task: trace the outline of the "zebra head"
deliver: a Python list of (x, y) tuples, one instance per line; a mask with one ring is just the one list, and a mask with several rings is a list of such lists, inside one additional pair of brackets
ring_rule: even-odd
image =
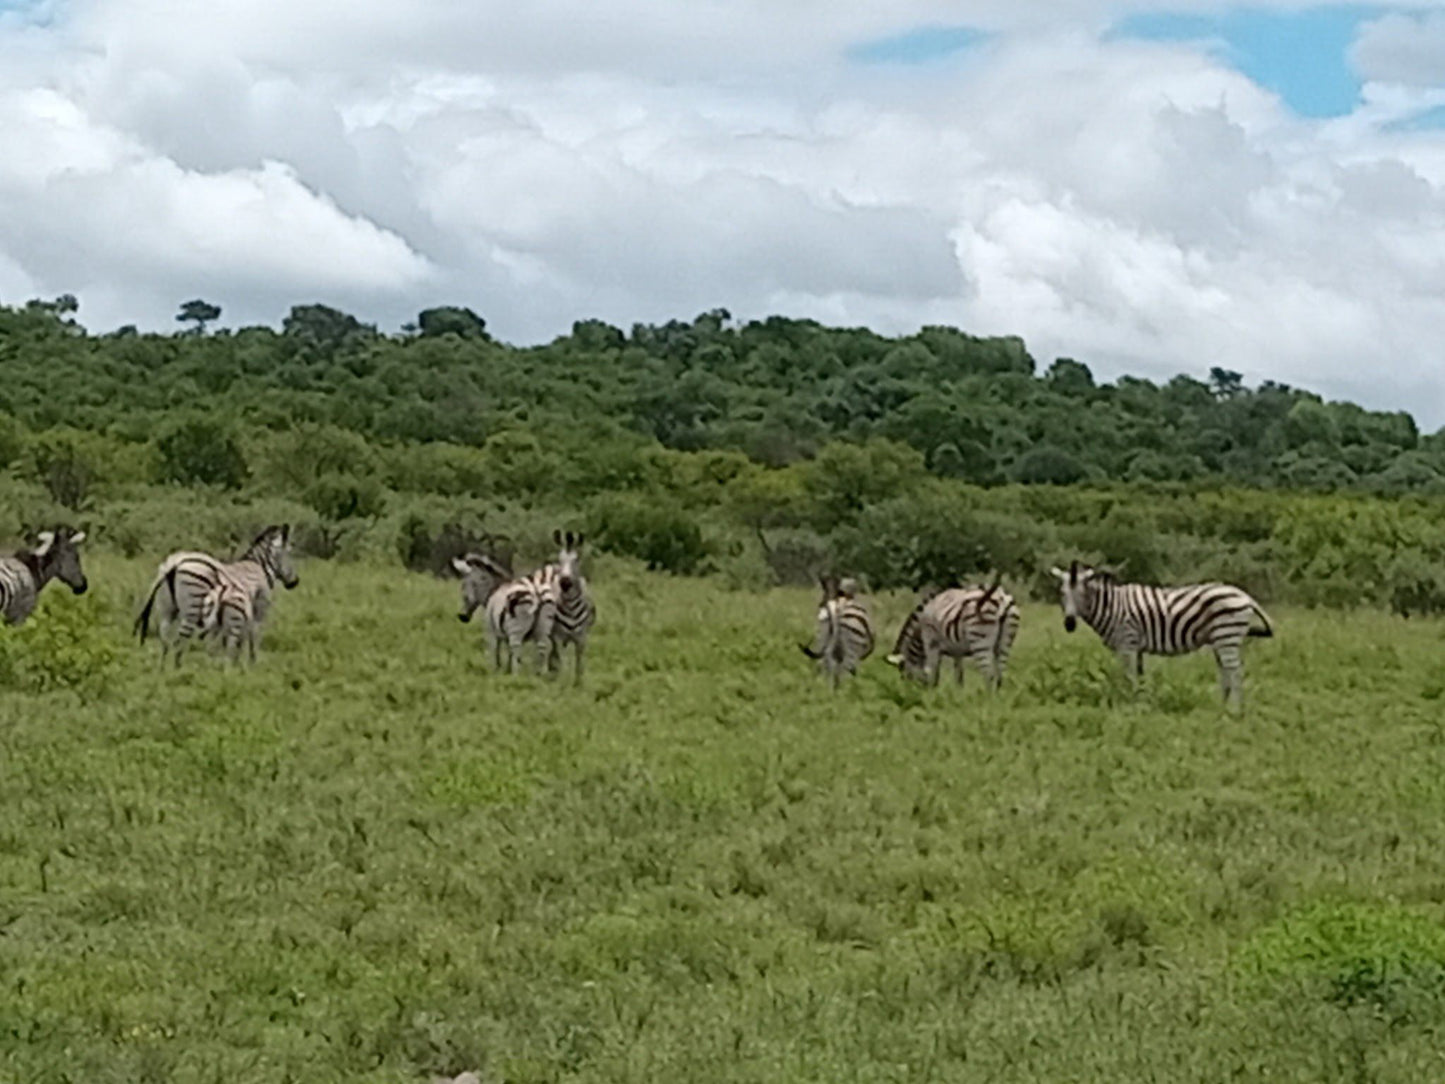
[(66, 527), (60, 527), (53, 531), (41, 531), (38, 536), (38, 543), (31, 553), (41, 574), (42, 581), (56, 578), (67, 584), (76, 595), (84, 594), (89, 586), (83, 571), (77, 546), (87, 537), (84, 531), (74, 531)]
[(1096, 579), (1101, 575), (1100, 571), (1088, 566), (1081, 566), (1076, 559), (1066, 571), (1055, 567), (1051, 569), (1052, 574), (1059, 579), (1061, 588), (1061, 603), (1063, 610), (1065, 632), (1073, 632), (1076, 628), (1080, 612), (1089, 610)]
[(559, 549), (557, 561), (558, 575), (558, 585), (564, 593), (570, 591), (576, 586), (580, 586), (582, 582), (580, 567), (580, 552), (583, 542), (583, 534), (569, 531), (554, 530), (553, 538)]
[(273, 578), (283, 584), (288, 590), (293, 589), (299, 584), (299, 577), (294, 568), (291, 557), (291, 533), (289, 524), (269, 526), (257, 536), (248, 553), (260, 562)]
[(465, 557), (452, 559), (453, 569), (461, 576), (461, 607), (458, 617), (461, 622), (468, 623), (477, 609), (483, 607), (497, 588), (511, 579), (510, 572), (493, 559), (485, 555), (469, 552)]

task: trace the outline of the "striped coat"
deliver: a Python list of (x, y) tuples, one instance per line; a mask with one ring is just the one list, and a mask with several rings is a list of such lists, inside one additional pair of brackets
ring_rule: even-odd
[(254, 599), (246, 587), (236, 583), (224, 582), (217, 585), (205, 598), (202, 604), (199, 637), (215, 636), (221, 643), (224, 651), (233, 662), (239, 661), (242, 645), (247, 648), (250, 663), (255, 664), (257, 623), (255, 617)]
[(83, 594), (88, 588), (88, 582), (83, 572), (77, 547), (85, 538), (85, 532), (62, 527), (52, 531), (39, 532), (37, 545), (31, 549), (21, 549), (12, 556), (0, 557), (0, 614), (5, 624), (14, 626), (23, 623), (35, 609), (41, 590), (52, 580), (57, 579), (71, 587), (74, 594)]
[(823, 592), (817, 616), (817, 629), (814, 645), (799, 645), (805, 655), (818, 661), (821, 670), (828, 675), (833, 688), (837, 689), (844, 674), (855, 674), (859, 664), (873, 652), (875, 641), (872, 622), (867, 607), (856, 598), (857, 584), (851, 579), (836, 581), (825, 577), (820, 582)]
[(168, 650), (174, 650), (175, 664), (179, 667), (185, 648), (206, 626), (206, 611), (220, 600), (213, 598), (219, 589), (233, 589), (244, 593), (250, 600), (252, 625), (259, 625), (267, 615), (274, 586), (278, 581), (290, 590), (300, 582), (291, 562), (289, 524), (263, 529), (239, 560), (227, 564), (208, 554), (189, 551), (173, 553), (162, 562), (142, 610), (135, 623), (135, 630), (144, 643), (154, 615), (161, 636), (163, 661)]
[(558, 530), (553, 537), (559, 549), (556, 561), (540, 568), (528, 578), (540, 592), (551, 600), (553, 608), (548, 665), (549, 673), (560, 670), (562, 650), (566, 645), (572, 645), (574, 656), (574, 679), (578, 684), (582, 680), (587, 639), (596, 618), (596, 611), (580, 569), (580, 554), (584, 536)]
[(551, 596), (543, 591), (529, 578), (515, 579), (507, 569), (492, 558), (481, 554), (469, 553), (465, 557), (453, 559), (453, 567), (461, 577), (462, 606), (458, 616), (463, 623), (469, 622), (479, 607), (484, 610), (487, 623), (486, 632), (491, 648), (495, 669), (501, 671), (503, 647), (507, 650), (507, 670), (514, 674), (519, 670), (523, 646), (529, 641), (537, 645), (537, 667), (539, 672), (546, 667), (552, 648), (551, 633), (555, 612), (555, 605)]
[(1246, 638), (1273, 636), (1272, 624), (1260, 605), (1239, 587), (1218, 583), (1171, 587), (1119, 583), (1112, 573), (1073, 562), (1068, 570), (1052, 569), (1060, 582), (1065, 631), (1073, 632), (1079, 620), (1089, 625), (1118, 656), (1132, 679), (1143, 675), (1143, 655), (1181, 655), (1208, 647), (1214, 652), (1219, 670), (1221, 688), (1226, 704), (1241, 704), (1243, 680), (1241, 646)]
[(906, 675), (926, 684), (937, 685), (942, 657), (953, 658), (957, 683), (963, 684), (965, 659), (971, 661), (984, 675), (991, 689), (1001, 686), (1021, 616), (1014, 598), (996, 583), (991, 586), (954, 588), (925, 595), (905, 621), (888, 661)]

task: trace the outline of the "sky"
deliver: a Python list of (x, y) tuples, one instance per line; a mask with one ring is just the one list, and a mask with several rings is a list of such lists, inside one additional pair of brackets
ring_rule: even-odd
[(587, 317), (627, 328), (726, 307), (739, 321), (778, 313), (903, 335), (930, 323), (1022, 337), (1042, 367), (1063, 355), (1087, 362), (1099, 378), (1205, 376), (1214, 365), (1386, 409), (1409, 409), (1428, 431), (1445, 425), (1445, 0), (1410, 5), (1020, 0), (531, 0), (306, 0), (0, 0), (0, 304), (74, 293), (90, 330), (174, 328), (179, 303), (196, 296), (223, 306), (222, 325), (278, 324), (292, 304), (324, 302), (393, 332), (427, 306), (468, 305), (508, 342), (546, 342)]

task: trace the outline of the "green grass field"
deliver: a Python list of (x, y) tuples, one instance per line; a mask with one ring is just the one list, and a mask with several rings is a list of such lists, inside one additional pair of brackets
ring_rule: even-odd
[(232, 671), (199, 654), (177, 675), (127, 638), (133, 608), (155, 564), (89, 557), (92, 593), (78, 600), (53, 589), (32, 624), (0, 635), (0, 927), (0, 1081), (416, 1082), (472, 1069), (488, 1081), (1441, 1081), (1445, 1063), (1445, 625), (1362, 614), (1274, 610), (1277, 638), (1246, 649), (1246, 714), (1221, 711), (1211, 657), (1153, 661), (1144, 692), (1131, 698), (1092, 632), (1063, 633), (1057, 608), (1027, 607), (1006, 690), (989, 698), (978, 679), (928, 692), (906, 684), (881, 660), (909, 600), (875, 599), (884, 642), (857, 680), (833, 697), (794, 645), (812, 633), (813, 592), (749, 594), (604, 564), (594, 579), (601, 614), (584, 687), (490, 674), (477, 627), (458, 624), (456, 584), (369, 566), (306, 563), (298, 590), (279, 599), (256, 670)]

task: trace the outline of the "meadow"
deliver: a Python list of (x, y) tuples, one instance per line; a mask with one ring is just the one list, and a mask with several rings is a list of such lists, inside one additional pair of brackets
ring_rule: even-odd
[(811, 634), (812, 590), (746, 592), (602, 557), (592, 573), (600, 613), (584, 686), (491, 674), (477, 627), (458, 624), (456, 583), (366, 563), (303, 561), (301, 586), (279, 599), (255, 670), (230, 670), (195, 653), (177, 674), (131, 640), (128, 627), (155, 561), (88, 554), (90, 594), (50, 590), (32, 622), (0, 640), (0, 1081), (35, 1082), (414, 1082), (475, 1069), (485, 1081), (1426, 1081), (1445, 1076), (1445, 624), (1381, 614), (1270, 607), (1278, 637), (1248, 645), (1244, 714), (1222, 711), (1211, 657), (1155, 661), (1135, 697), (1092, 632), (1063, 633), (1057, 607), (1028, 604), (1005, 690), (990, 698), (978, 677), (926, 691), (906, 683), (881, 659), (911, 599), (902, 593), (873, 599), (884, 642), (857, 679), (832, 696), (794, 645)]

